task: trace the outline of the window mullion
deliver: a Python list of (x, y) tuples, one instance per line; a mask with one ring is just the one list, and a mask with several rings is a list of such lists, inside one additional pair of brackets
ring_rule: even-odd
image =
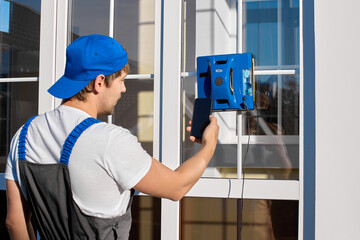
[(47, 93), (47, 91), (51, 85), (55, 82), (55, 75), (56, 77), (55, 69), (56, 39), (56, 35), (57, 27), (56, 29), (57, 13), (57, 1), (53, 0), (51, 1), (41, 1), (40, 39), (39, 68), (39, 90), (38, 113), (43, 113), (53, 109), (54, 107), (54, 97)]

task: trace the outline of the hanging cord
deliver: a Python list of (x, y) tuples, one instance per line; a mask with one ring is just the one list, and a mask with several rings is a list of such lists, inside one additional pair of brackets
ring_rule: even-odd
[[(238, 232), (238, 239), (241, 240), (242, 227), (243, 223), (242, 221), (243, 217), (243, 212), (244, 196), (245, 178), (244, 164), (249, 150), (250, 140), (250, 119), (249, 121), (250, 112), (245, 102), (243, 102), (243, 106), (245, 107), (246, 111), (247, 122), (248, 138), (247, 145), (246, 149), (245, 154), (242, 161), (242, 170), (241, 168), (242, 174), (242, 187), (240, 205), (240, 209), (241, 207), (240, 213), (241, 217), (240, 228)], [(238, 126), (241, 127), (243, 126)]]

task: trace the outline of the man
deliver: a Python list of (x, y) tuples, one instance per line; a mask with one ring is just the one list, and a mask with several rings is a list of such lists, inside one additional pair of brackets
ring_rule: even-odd
[(219, 129), (216, 118), (212, 116), (201, 141), (190, 136), (191, 141), (199, 142), (202, 146), (195, 155), (174, 171), (168, 168), (147, 154), (141, 147), (136, 138), (124, 128), (96, 120), (96, 116), (112, 114), (117, 102), (126, 89), (124, 80), (128, 72), (127, 54), (123, 47), (112, 38), (99, 35), (89, 35), (76, 40), (68, 47), (65, 74), (48, 90), (53, 96), (64, 99), (62, 105), (54, 110), (31, 119), (17, 132), (12, 141), (5, 174), (8, 200), (8, 214), (6, 222), (12, 239), (35, 239), (30, 221), (31, 215), (35, 217), (41, 238), (49, 239), (128, 239), (131, 222), (130, 208), (133, 189), (153, 196), (167, 198), (175, 201), (181, 199), (199, 179), (207, 166), (215, 150)]

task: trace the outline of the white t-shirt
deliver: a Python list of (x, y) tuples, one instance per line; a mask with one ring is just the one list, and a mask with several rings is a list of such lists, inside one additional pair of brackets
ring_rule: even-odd
[[(107, 218), (123, 215), (128, 205), (130, 194), (130, 189), (136, 185), (147, 173), (151, 165), (151, 158), (143, 149), (137, 139), (127, 129), (114, 125), (101, 122), (93, 125), (83, 132), (75, 144), (70, 157), (68, 166), (73, 198), (83, 213), (92, 216)], [(27, 135), (26, 148), (26, 160), (30, 162), (45, 164), (59, 162), (62, 148), (67, 137), (74, 128), (82, 121), (90, 116), (81, 110), (62, 105), (54, 110), (46, 113), (35, 118), (30, 124)], [(21, 187), (18, 166), (18, 140), (21, 129), (13, 137), (7, 163), (5, 177), (7, 179), (19, 181)]]

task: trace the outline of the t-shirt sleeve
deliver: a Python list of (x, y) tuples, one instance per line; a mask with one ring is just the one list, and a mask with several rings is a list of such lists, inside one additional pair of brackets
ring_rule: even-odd
[(105, 157), (105, 163), (107, 167), (107, 171), (124, 190), (131, 189), (146, 175), (150, 168), (151, 164), (151, 157), (142, 147), (135, 136), (132, 135), (129, 131), (125, 129), (121, 129), (112, 133), (106, 148)]
[(17, 163), (16, 165), (17, 158), (18, 140), (20, 129), (14, 136), (11, 142), (11, 144), (9, 153), (6, 164), (5, 176), (5, 179), (18, 181), (17, 168)]

